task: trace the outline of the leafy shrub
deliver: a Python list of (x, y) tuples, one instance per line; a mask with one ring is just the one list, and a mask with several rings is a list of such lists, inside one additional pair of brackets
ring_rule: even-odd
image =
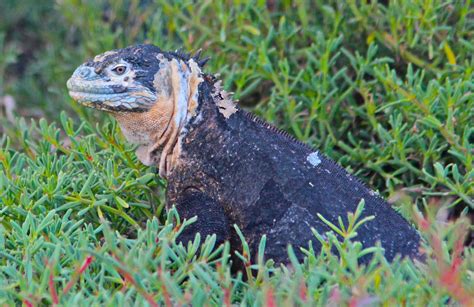
[[(454, 300), (467, 304), (472, 294), (473, 249), (461, 244), (472, 241), (473, 177), (474, 102), (473, 91), (474, 11), (470, 1), (396, 1), (361, 3), (357, 1), (293, 1), (235, 1), (231, 3), (212, 2), (115, 0), (111, 1), (4, 1), (0, 2), (0, 132), (0, 268), (0, 302), (32, 304), (87, 304), (178, 303), (247, 304), (304, 303), (333, 304), (450, 303)], [(166, 183), (155, 176), (155, 169), (141, 166), (111, 119), (70, 102), (64, 84), (78, 63), (103, 51), (146, 41), (170, 50), (181, 46), (190, 51), (204, 48), (204, 54), (211, 57), (206, 71), (220, 73), (226, 88), (234, 92), (240, 104), (324, 152), (380, 191), (407, 217), (414, 220), (427, 240), (425, 264), (402, 261), (388, 264), (376, 247), (374, 261), (366, 267), (356, 265), (361, 246), (349, 239), (339, 242), (330, 234), (320, 256), (308, 248), (306, 263), (277, 268), (260, 256), (258, 263), (248, 263), (247, 270), (254, 274), (247, 279), (230, 273), (228, 246), (215, 247), (212, 238), (197, 238), (194, 244), (184, 248), (173, 241), (187, 222), (180, 221), (175, 211), (163, 211), (163, 189)], [(61, 124), (49, 124), (46, 120), (9, 122), (1, 116), (3, 95), (11, 95), (16, 101), (18, 116), (43, 117)], [(342, 253), (340, 259), (329, 252), (334, 245)], [(468, 216), (454, 223), (457, 216)]]

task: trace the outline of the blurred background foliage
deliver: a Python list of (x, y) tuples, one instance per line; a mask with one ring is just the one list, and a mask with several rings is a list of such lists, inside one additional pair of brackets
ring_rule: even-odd
[[(49, 271), (42, 271), (39, 255), (34, 266), (22, 260), (36, 253), (60, 258), (48, 239), (61, 245), (70, 255), (56, 270), (55, 280), (64, 285), (78, 276), (73, 270), (84, 255), (107, 258), (100, 245), (103, 229), (100, 221), (104, 216), (119, 233), (130, 234), (154, 215), (162, 216), (164, 183), (152, 175), (155, 170), (138, 163), (131, 147), (127, 145), (112, 119), (73, 103), (66, 91), (65, 82), (77, 66), (98, 53), (136, 43), (153, 43), (166, 50), (180, 48), (192, 52), (202, 48), (204, 55), (211, 58), (206, 67), (208, 73), (219, 73), (226, 89), (233, 92), (240, 105), (324, 152), (376, 189), (410, 219), (413, 203), (442, 225), (463, 214), (471, 219), (466, 244), (472, 244), (473, 195), (474, 91), (474, 8), (471, 1), (281, 1), (241, 0), (237, 1), (91, 0), (22, 1), (2, 0), (0, 4), (0, 219), (0, 249), (3, 277), (22, 281), (7, 285), (9, 296), (18, 291), (20, 301), (33, 292), (40, 294), (31, 301), (54, 302), (53, 294), (44, 293)], [(397, 291), (399, 303), (413, 289), (422, 304), (434, 296), (441, 302), (448, 302), (447, 296), (456, 298), (456, 293), (434, 287), (430, 280), (441, 267), (438, 248), (436, 262), (427, 270), (414, 273), (411, 264), (394, 273), (387, 263), (381, 270), (374, 266), (363, 272), (355, 270), (339, 284), (343, 302), (354, 296), (353, 286), (378, 279), (374, 288), (363, 289), (360, 299), (375, 293), (380, 301), (394, 303), (386, 291)], [(267, 294), (285, 283), (293, 296), (298, 296), (298, 284), (288, 283), (288, 270), (258, 289), (239, 280), (231, 282), (238, 286), (231, 296), (243, 301), (242, 292), (263, 302), (273, 298)], [(331, 283), (338, 282), (334, 271), (323, 273), (332, 277), (323, 282), (306, 267), (301, 273), (308, 282), (308, 291), (317, 298), (329, 299), (335, 295)], [(215, 303), (224, 302), (230, 281), (225, 264), (209, 276), (200, 271), (197, 275), (216, 292)], [(114, 285), (100, 282), (104, 298), (119, 287), (119, 272), (111, 270), (105, 260), (94, 269)], [(126, 240), (123, 263), (136, 267), (133, 244), (151, 244), (147, 236), (156, 235), (163, 229), (149, 226), (148, 235), (142, 234), (138, 241)], [(472, 280), (472, 246), (467, 252), (471, 260), (462, 266), (463, 281)], [(85, 276), (89, 286), (78, 298), (96, 289), (90, 276)], [(330, 257), (318, 261), (318, 268), (337, 261)], [(118, 300), (137, 295), (132, 286)], [(454, 248), (452, 241), (444, 241), (445, 255)], [(206, 287), (199, 283), (191, 283), (191, 292)], [(225, 277), (225, 288), (217, 287), (214, 281)], [(68, 242), (71, 233), (80, 238), (77, 242)], [(37, 240), (46, 242), (31, 246), (25, 243)], [(174, 280), (176, 291), (183, 280)], [(110, 234), (109, 241), (123, 240)], [(143, 269), (141, 277), (152, 273)], [(269, 272), (258, 266), (259, 272)]]

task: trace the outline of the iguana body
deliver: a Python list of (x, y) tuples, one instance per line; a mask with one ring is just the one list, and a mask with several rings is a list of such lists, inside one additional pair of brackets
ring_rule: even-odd
[(169, 205), (175, 204), (180, 215), (186, 219), (197, 215), (198, 221), (183, 235), (182, 240), (191, 239), (197, 231), (204, 235), (216, 233), (219, 241), (229, 240), (235, 250), (241, 245), (231, 225), (237, 224), (244, 234), (254, 252), (262, 235), (267, 234), (266, 256), (280, 262), (287, 262), (287, 245), (306, 247), (311, 239), (316, 249), (320, 247), (309, 228), (313, 227), (322, 234), (330, 228), (316, 216), (318, 212), (334, 223), (338, 216), (345, 217), (348, 212), (354, 212), (361, 199), (365, 200), (365, 215), (374, 215), (376, 219), (361, 226), (357, 238), (366, 248), (380, 241), (387, 258), (391, 259), (397, 254), (418, 258), (419, 235), (408, 223), (374, 192), (366, 188), (361, 182), (325, 156), (272, 127), (260, 119), (236, 107), (214, 77), (201, 72), (202, 64), (199, 59), (176, 53), (167, 53), (152, 45), (139, 45), (105, 53), (79, 67), (68, 82), (68, 87), (73, 98), (83, 104), (110, 112), (115, 116), (128, 140), (139, 145), (137, 155), (142, 162), (148, 165), (156, 164), (162, 176), (168, 180), (167, 199)]

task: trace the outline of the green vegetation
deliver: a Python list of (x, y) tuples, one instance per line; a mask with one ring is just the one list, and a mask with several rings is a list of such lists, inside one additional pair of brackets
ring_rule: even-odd
[[(473, 182), (474, 98), (474, 8), (470, 1), (388, 1), (384, 3), (349, 1), (247, 1), (217, 2), (116, 0), (112, 1), (26, 1), (2, 0), (0, 8), (0, 304), (49, 305), (115, 305), (234, 304), (275, 306), (284, 304), (415, 305), (458, 303), (468, 305), (474, 296), (474, 248), (462, 245), (472, 239)], [(153, 43), (164, 49), (204, 50), (204, 54), (211, 57), (206, 71), (220, 73), (225, 85), (245, 107), (327, 154), (380, 192), (418, 226), (426, 240), (426, 264), (405, 261), (387, 262), (377, 247), (362, 250), (352, 227), (334, 226), (334, 234), (314, 234), (325, 246), (320, 255), (307, 247), (307, 261), (280, 268), (262, 256), (266, 238), (263, 238), (257, 263), (250, 263), (244, 240), (240, 256), (247, 263), (244, 272), (233, 276), (230, 272), (228, 245), (216, 247), (212, 238), (199, 238), (187, 247), (177, 245), (173, 239), (191, 221), (181, 221), (174, 210), (165, 212), (163, 198), (165, 183), (155, 176), (156, 169), (141, 165), (111, 118), (72, 103), (64, 87), (67, 79), (77, 65), (95, 54), (139, 42)], [(375, 253), (373, 262), (366, 266), (357, 265), (356, 259), (367, 252)], [(17, 120), (7, 116), (6, 95), (13, 97)], [(344, 225), (356, 225), (357, 213), (344, 218)], [(342, 257), (331, 255), (331, 248), (336, 248)]]

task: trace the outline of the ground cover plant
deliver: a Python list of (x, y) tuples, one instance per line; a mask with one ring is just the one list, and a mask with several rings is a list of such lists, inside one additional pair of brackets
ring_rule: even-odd
[[(474, 113), (474, 9), (470, 1), (323, 1), (248, 1), (216, 2), (115, 0), (111, 1), (4, 1), (0, 3), (0, 301), (3, 305), (154, 305), (304, 305), (404, 305), (473, 304), (474, 264), (472, 241)], [(262, 256), (266, 241), (263, 237), (256, 263), (252, 263), (243, 235), (240, 256), (247, 266), (240, 274), (230, 274), (229, 246), (215, 246), (213, 238), (196, 237), (195, 243), (182, 247), (173, 240), (190, 221), (182, 221), (176, 211), (163, 209), (164, 182), (155, 176), (156, 168), (141, 166), (112, 119), (74, 104), (66, 94), (65, 82), (77, 65), (99, 52), (139, 42), (150, 42), (169, 50), (181, 47), (191, 52), (203, 47), (204, 54), (211, 57), (206, 70), (220, 73), (226, 89), (233, 91), (240, 105), (321, 150), (376, 189), (419, 229), (425, 240), (426, 263), (400, 260), (388, 264), (378, 246), (362, 249), (355, 234), (360, 223), (359, 211), (341, 218), (341, 225), (332, 225), (333, 234), (314, 234), (325, 246), (319, 255), (308, 245), (306, 262), (280, 267)], [(374, 253), (374, 259), (368, 266), (357, 265), (357, 258), (366, 253)], [(330, 253), (335, 247), (341, 256)]]

